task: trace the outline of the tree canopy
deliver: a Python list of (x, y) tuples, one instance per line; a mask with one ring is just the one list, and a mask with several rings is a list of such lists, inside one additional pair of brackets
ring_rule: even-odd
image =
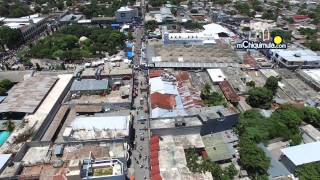
[(4, 46), (6, 46), (10, 49), (16, 48), (20, 45), (21, 41), (21, 33), (20, 31), (16, 29), (12, 29), (6, 26), (1, 26), (0, 29), (0, 44), (4, 50)]
[(267, 78), (267, 80), (264, 86), (265, 88), (270, 90), (270, 92), (271, 90), (273, 94), (275, 94), (278, 88), (278, 84), (279, 78), (273, 76), (269, 76), (271, 77)]
[(14, 85), (13, 82), (9, 81), (11, 80), (5, 79), (1, 81), (0, 82), (0, 96), (6, 95), (6, 92)]
[(299, 180), (309, 180), (320, 179), (320, 164), (319, 162), (315, 162), (313, 163), (305, 164), (297, 167), (296, 172), (295, 170), (295, 175), (299, 177)]
[(272, 91), (264, 87), (257, 87), (250, 89), (248, 93), (249, 95), (247, 99), (246, 100), (249, 105), (253, 107), (258, 108), (268, 109), (271, 105), (272, 99), (273, 101), (273, 96)]
[(266, 174), (268, 169), (270, 165), (270, 160), (265, 154), (263, 150), (258, 147), (257, 146), (254, 142), (248, 139), (244, 138), (242, 138), (241, 140), (240, 138), (239, 148), (240, 160), (243, 165), (247, 171), (251, 174)]
[[(118, 49), (124, 48), (125, 35), (116, 30), (96, 28), (97, 27), (84, 27), (76, 25), (72, 25), (62, 29), (53, 35), (45, 38), (41, 40), (31, 47), (29, 54), (31, 57), (40, 58), (44, 58), (66, 60), (78, 60), (84, 58), (94, 57), (97, 56), (103, 52), (108, 52), (112, 54), (116, 53)], [(83, 36), (89, 38), (83, 42), (79, 42), (79, 38)]]
[(227, 105), (225, 99), (223, 95), (217, 92), (211, 91), (211, 87), (210, 85), (206, 83), (202, 89), (201, 94), (200, 96), (204, 103), (205, 104), (208, 106)]

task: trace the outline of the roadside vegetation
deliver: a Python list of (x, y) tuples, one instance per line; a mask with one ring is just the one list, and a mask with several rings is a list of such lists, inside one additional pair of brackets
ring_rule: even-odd
[[(76, 25), (72, 25), (62, 29), (52, 35), (40, 40), (35, 44), (30, 46), (30, 49), (26, 56), (32, 58), (43, 58), (63, 60), (79, 60), (85, 58), (89, 58), (93, 57), (104, 56), (104, 53), (107, 52), (112, 55), (116, 53), (125, 46), (125, 35), (117, 30), (96, 28), (97, 27), (85, 27)], [(79, 41), (81, 37), (85, 37), (85, 40)]]

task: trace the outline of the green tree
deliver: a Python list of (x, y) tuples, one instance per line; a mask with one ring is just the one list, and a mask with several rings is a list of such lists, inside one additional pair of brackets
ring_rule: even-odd
[(13, 82), (7, 79), (5, 79), (0, 82), (0, 87), (4, 88), (4, 89), (8, 90), (15, 84)]
[(249, 4), (244, 2), (238, 1), (236, 1), (235, 6), (235, 7), (238, 11), (240, 14), (249, 15), (250, 15), (250, 8)]
[(265, 88), (270, 90), (271, 92), (272, 90), (273, 95), (274, 93), (275, 95), (278, 88), (278, 83), (279, 79), (277, 77), (271, 76), (269, 78), (268, 77), (264, 86)]
[(247, 82), (246, 85), (250, 87), (255, 87), (255, 81), (249, 81), (251, 82)]
[(235, 177), (238, 173), (238, 171), (233, 163), (227, 167), (224, 171), (224, 174), (230, 179), (234, 179), (234, 175)]
[(7, 91), (6, 89), (0, 86), (0, 96), (5, 96)]
[(302, 113), (302, 117), (303, 121), (304, 121), (313, 125), (319, 128), (320, 126), (320, 110), (316, 108), (312, 107), (306, 107), (301, 111)]
[(266, 109), (270, 107), (273, 99), (272, 91), (263, 87), (256, 87), (251, 89), (250, 89), (248, 93), (249, 95), (247, 99), (246, 98), (247, 103), (253, 107), (258, 108), (262, 108)]
[(11, 49), (15, 48), (19, 46), (21, 42), (21, 33), (20, 31), (16, 29), (12, 29), (6, 26), (1, 26), (0, 29), (0, 44), (5, 50), (4, 46), (6, 45), (9, 49)]
[(9, 120), (8, 120), (2, 124), (5, 126), (8, 131), (12, 132), (13, 131), (15, 127), (15, 123), (13, 121)]
[(310, 163), (299, 166), (297, 168), (295, 172), (295, 175), (301, 180), (310, 180), (319, 179), (320, 177), (320, 163), (318, 162), (313, 162), (315, 163)]
[(270, 165), (270, 160), (265, 154), (263, 150), (259, 148), (255, 143), (250, 140), (245, 138), (241, 138), (243, 139), (240, 139), (239, 148), (240, 160), (243, 165), (248, 172), (252, 174), (266, 174), (267, 171)]

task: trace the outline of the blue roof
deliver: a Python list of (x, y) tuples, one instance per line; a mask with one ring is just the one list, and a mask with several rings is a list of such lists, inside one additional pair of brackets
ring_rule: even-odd
[(129, 51), (127, 54), (127, 57), (130, 59), (134, 57), (134, 52)]
[(7, 163), (10, 158), (12, 154), (0, 154), (0, 169), (2, 169), (6, 163)]
[(257, 146), (259, 147), (265, 152), (266, 156), (270, 158), (270, 166), (268, 170), (267, 171), (269, 175), (271, 178), (275, 177), (286, 176), (291, 174), (288, 170), (283, 164), (273, 157), (270, 151), (261, 143)]

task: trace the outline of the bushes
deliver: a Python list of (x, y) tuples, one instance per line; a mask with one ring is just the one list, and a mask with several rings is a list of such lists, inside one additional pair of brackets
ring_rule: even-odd
[(273, 96), (272, 91), (269, 90), (269, 89), (262, 87), (256, 87), (251, 89), (250, 89), (248, 93), (249, 95), (247, 99), (246, 98), (247, 103), (253, 107), (257, 108), (261, 108), (268, 109), (271, 105), (272, 99), (273, 101)]

